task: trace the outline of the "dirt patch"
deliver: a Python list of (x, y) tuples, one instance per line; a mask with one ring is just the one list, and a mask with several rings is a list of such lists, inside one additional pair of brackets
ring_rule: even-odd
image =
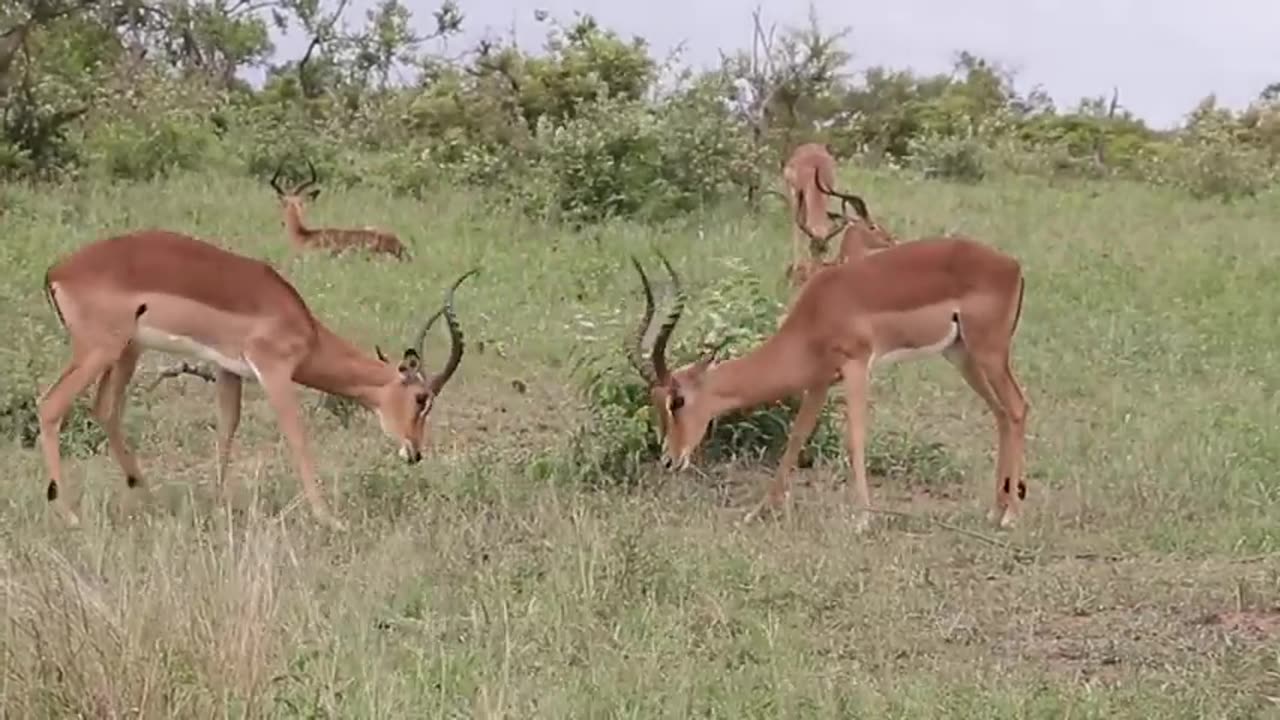
[(1072, 676), (1079, 680), (1105, 682), (1117, 679), (1128, 671), (1185, 665), (1188, 658), (1215, 656), (1226, 647), (1269, 647), (1280, 637), (1280, 609), (1231, 611), (1193, 615), (1177, 608), (1143, 606), (1127, 608), (1119, 607), (1045, 618), (1035, 626), (1031, 633), (1008, 643), (1006, 649), (1028, 660), (1039, 660), (1050, 670)]
[(1280, 638), (1280, 606), (1268, 609), (1225, 611), (1210, 613), (1200, 618), (1200, 624), (1211, 628), (1215, 628), (1236, 638), (1250, 641), (1263, 642)]

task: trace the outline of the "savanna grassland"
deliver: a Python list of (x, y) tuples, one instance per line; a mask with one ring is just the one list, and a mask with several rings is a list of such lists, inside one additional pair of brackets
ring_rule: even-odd
[[(506, 717), (1231, 718), (1275, 716), (1280, 695), (1280, 372), (1280, 219), (1274, 194), (1228, 205), (1125, 182), (1058, 183), (1025, 178), (962, 186), (845, 166), (840, 183), (865, 195), (876, 216), (905, 237), (955, 230), (986, 240), (1024, 262), (1028, 290), (1013, 362), (1031, 400), (1028, 509), (1016, 531), (995, 532), (983, 520), (993, 494), (994, 422), (949, 364), (934, 360), (878, 370), (872, 385), (870, 452), (879, 462), (872, 498), (886, 510), (866, 535), (855, 534), (839, 452), (801, 471), (791, 517), (736, 524), (771, 474), (774, 459), (745, 456), (674, 476), (642, 457), (638, 482), (584, 481), (569, 446), (608, 445), (609, 426), (594, 426), (574, 371), (574, 352), (592, 344), (625, 368), (621, 344), (643, 306), (627, 252), (653, 263), (653, 247), (671, 256), (692, 295), (682, 338), (706, 328), (711, 284), (753, 281), (781, 302), (789, 243), (786, 211), (770, 200), (757, 218), (730, 203), (664, 225), (611, 223), (578, 232), (494, 210), (476, 196), (439, 191), (419, 201), (360, 187), (326, 192), (308, 211), (311, 225), (381, 225), (399, 232), (415, 255), (412, 263), (309, 256), (289, 263), (275, 198), (260, 182), (194, 174), (156, 183), (86, 183), (36, 191), (13, 189), (0, 223), (7, 423), (30, 422), (27, 398), (50, 384), (70, 351), (40, 288), (44, 270), (57, 257), (99, 236), (153, 225), (185, 231), (279, 264), (323, 320), (366, 348), (399, 349), (456, 275), (477, 264), (483, 272), (458, 290), (456, 305), (469, 351), (434, 409), (429, 458), (406, 467), (370, 416), (306, 392), (307, 421), (327, 497), (351, 531), (335, 535), (312, 522), (274, 419), (257, 387), (249, 387), (232, 469), (242, 486), (234, 513), (215, 500), (212, 387), (190, 376), (147, 387), (166, 357), (148, 354), (130, 391), (125, 426), (153, 489), (150, 505), (132, 507), (95, 426), (82, 411), (63, 430), (69, 492), (82, 494), (82, 528), (63, 529), (44, 501), (45, 469), (21, 431), (0, 453), (6, 471), (0, 503), (0, 717)], [(449, 344), (441, 328), (427, 344), (429, 362), (442, 363)], [(916, 447), (929, 447), (931, 465), (905, 462)]]

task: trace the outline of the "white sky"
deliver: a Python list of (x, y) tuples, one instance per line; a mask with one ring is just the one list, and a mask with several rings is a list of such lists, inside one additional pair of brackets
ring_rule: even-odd
[[(852, 29), (845, 48), (853, 53), (852, 71), (876, 65), (930, 72), (949, 71), (954, 54), (963, 48), (1017, 71), (1016, 84), (1022, 92), (1040, 84), (1063, 109), (1085, 96), (1109, 95), (1114, 84), (1120, 90), (1120, 104), (1158, 129), (1175, 125), (1205, 94), (1216, 93), (1220, 103), (1237, 109), (1249, 104), (1268, 83), (1280, 81), (1280, 0), (847, 0), (811, 0), (822, 26), (829, 31), (846, 25)], [(684, 61), (698, 68), (716, 62), (718, 52), (750, 45), (752, 9), (759, 5), (767, 23), (804, 26), (810, 5), (798, 0), (458, 0), (465, 17), (462, 36), (449, 44), (452, 51), (463, 49), (485, 34), (509, 37), (513, 26), (521, 47), (540, 50), (546, 27), (535, 22), (534, 9), (544, 9), (567, 24), (575, 10), (592, 14), (605, 27), (646, 38), (658, 58), (684, 41)], [(433, 0), (405, 0), (422, 32), (432, 29)], [(275, 39), (280, 57), (295, 58), (305, 49), (305, 39), (296, 31)], [(344, 18), (350, 27), (359, 26), (375, 0), (353, 0)]]

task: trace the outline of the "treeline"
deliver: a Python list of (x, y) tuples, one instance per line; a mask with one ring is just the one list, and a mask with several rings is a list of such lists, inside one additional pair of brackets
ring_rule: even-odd
[[(960, 51), (953, 72), (934, 76), (873, 66), (855, 78), (849, 67), (849, 30), (826, 31), (813, 16), (806, 27), (774, 29), (756, 14), (753, 33), (713, 71), (696, 73), (674, 60), (655, 57), (642, 39), (624, 37), (582, 14), (563, 22), (538, 14), (547, 31), (544, 46), (534, 54), (494, 38), (449, 56), (438, 48), (463, 28), (464, 12), (451, 0), (433, 11), (435, 30), (426, 37), (413, 33), (410, 9), (400, 0), (383, 0), (353, 27), (341, 19), (347, 0), (1, 0), (0, 5), (0, 178), (51, 180), (84, 175), (143, 180), (179, 169), (211, 169), (268, 177), (281, 162), (296, 173), (310, 157), (329, 183), (379, 183), (397, 192), (420, 193), (444, 183), (486, 187), (538, 218), (586, 223), (610, 216), (667, 218), (731, 194), (755, 199), (771, 187), (786, 152), (799, 141), (825, 141), (847, 162), (894, 165), (945, 180), (975, 182), (1001, 172), (1076, 177), (1119, 176), (1226, 199), (1255, 194), (1275, 182), (1280, 161), (1280, 82), (1262, 89), (1254, 105), (1239, 113), (1217, 106), (1212, 96), (1199, 103), (1176, 131), (1155, 132), (1125, 110), (1119, 94), (1082, 100), (1075, 108), (1056, 108), (1044, 93), (1019, 91), (1009, 73), (979, 57)], [(307, 35), (306, 53), (298, 60), (273, 64), (269, 27)], [(265, 86), (255, 90), (240, 78), (251, 67), (265, 70)]]

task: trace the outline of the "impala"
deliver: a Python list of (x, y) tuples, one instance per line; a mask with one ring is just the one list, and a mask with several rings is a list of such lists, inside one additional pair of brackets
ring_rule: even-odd
[[(71, 526), (79, 523), (75, 507), (61, 491), (60, 425), (76, 397), (98, 381), (91, 412), (106, 430), (110, 454), (123, 471), (127, 487), (146, 491), (142, 473), (120, 427), (126, 390), (144, 350), (156, 350), (203, 360), (216, 368), (217, 477), (224, 494), (232, 440), (239, 424), (243, 379), (258, 381), (275, 414), (312, 511), (319, 521), (339, 531), (344, 527), (329, 511), (317, 485), (315, 465), (305, 436), (294, 383), (354, 400), (375, 413), (383, 431), (397, 442), (400, 456), (412, 465), (421, 459), (427, 416), (440, 392), (456, 371), (464, 352), (463, 337), (452, 307), (454, 290), (477, 270), (466, 272), (447, 291), (443, 307), (424, 324), (413, 343), (394, 364), (375, 346), (374, 358), (330, 330), (316, 317), (294, 287), (266, 263), (230, 252), (192, 237), (163, 230), (146, 230), (94, 241), (53, 265), (45, 275), (45, 292), (70, 340), (71, 358), (60, 376), (40, 398), (38, 410), (41, 448), (49, 476), (47, 496)], [(451, 336), (451, 352), (440, 373), (430, 374), (421, 365), (424, 335), (443, 313)]]
[(275, 191), (283, 210), (283, 223), (288, 233), (293, 251), (312, 249), (324, 249), (336, 254), (352, 249), (363, 249), (376, 254), (388, 254), (400, 260), (409, 260), (406, 248), (394, 234), (371, 228), (309, 228), (305, 225), (303, 216), (304, 198), (314, 202), (321, 190), (313, 185), (319, 180), (314, 166), (308, 158), (307, 162), (310, 178), (287, 192), (278, 183), (283, 166), (278, 166), (269, 183)]
[(797, 269), (826, 254), (827, 243), (835, 233), (831, 231), (831, 223), (837, 218), (827, 211), (826, 195), (833, 195), (847, 199), (854, 196), (843, 195), (830, 190), (835, 185), (835, 161), (828, 146), (820, 143), (805, 143), (796, 147), (783, 165), (783, 176), (787, 191), (786, 198), (792, 215), (802, 214), (806, 225), (819, 237), (810, 236), (808, 253), (804, 248), (804, 238), (799, 228), (793, 228), (793, 258), (791, 267)]
[[(875, 366), (939, 353), (952, 363), (995, 415), (997, 433), (996, 492), (990, 519), (1005, 528), (1016, 524), (1027, 489), (1025, 478), (1025, 430), (1029, 405), (1010, 365), (1011, 344), (1021, 313), (1025, 279), (1016, 259), (966, 237), (931, 237), (869, 253), (856, 252), (843, 263), (819, 269), (800, 290), (788, 314), (773, 335), (745, 355), (719, 362), (714, 350), (673, 371), (666, 358), (666, 346), (687, 301), (677, 274), (664, 256), (659, 255), (675, 288), (675, 303), (656, 334), (648, 365), (641, 358), (641, 343), (654, 313), (649, 278), (633, 257), (646, 297), (646, 312), (628, 348), (630, 360), (646, 382), (663, 438), (661, 464), (670, 471), (687, 468), (691, 451), (701, 443), (711, 420), (725, 413), (801, 395), (801, 405), (791, 426), (784, 454), (767, 493), (746, 519), (788, 502), (797, 457), (813, 431), (829, 387), (838, 382), (844, 386), (853, 501), (861, 510), (856, 527), (866, 529), (871, 505), (865, 462), (866, 405), (870, 373)], [(850, 223), (866, 223), (865, 211)]]
[[(834, 236), (841, 235), (841, 241), (835, 258), (829, 260), (820, 256), (788, 267), (786, 271), (786, 280), (796, 291), (821, 269), (840, 264), (853, 257), (895, 246), (899, 242), (894, 234), (872, 220), (865, 202), (859, 196), (842, 193), (826, 186), (816, 170), (813, 187), (824, 194), (841, 200), (841, 213), (826, 212), (826, 216), (836, 224), (824, 237), (816, 235), (804, 219), (803, 206), (796, 206), (796, 227), (811, 239), (811, 247), (825, 247)], [(846, 212), (851, 205), (858, 217), (858, 221), (852, 222)]]

